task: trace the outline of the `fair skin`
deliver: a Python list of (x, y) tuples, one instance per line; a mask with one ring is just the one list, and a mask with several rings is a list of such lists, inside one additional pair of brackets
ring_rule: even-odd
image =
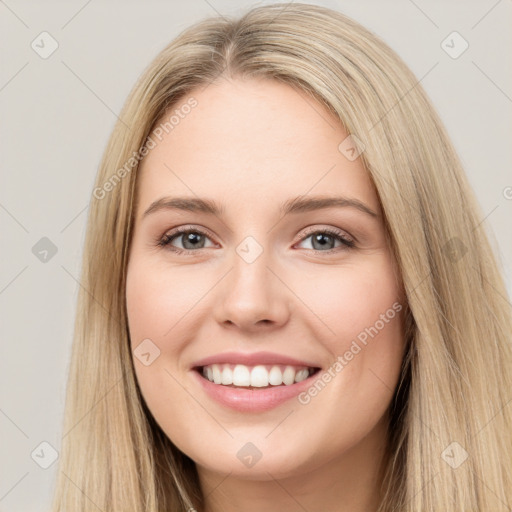
[[(148, 367), (134, 357), (137, 380), (149, 409), (169, 439), (196, 463), (207, 512), (266, 511), (372, 512), (377, 509), (386, 441), (387, 411), (398, 381), (404, 347), (401, 312), (375, 324), (395, 303), (405, 304), (387, 241), (379, 202), (360, 157), (351, 162), (337, 148), (348, 135), (326, 108), (291, 87), (271, 80), (224, 79), (189, 94), (199, 102), (148, 154), (140, 168), (134, 229), (127, 272), (126, 298), (132, 350), (148, 338), (161, 352)], [(379, 330), (314, 397), (304, 404), (295, 397), (265, 411), (240, 411), (213, 400), (203, 389), (193, 363), (205, 357), (226, 352), (248, 353), (271, 352), (314, 363), (321, 370), (311, 378), (315, 381), (372, 325)], [(361, 202), (374, 216), (354, 206), (337, 206), (280, 214), (280, 205), (294, 198), (310, 199), (318, 196), (347, 198)], [(215, 201), (224, 209), (219, 215), (161, 207), (144, 214), (153, 203), (164, 197), (204, 198)], [(250, 235), (264, 251), (249, 264), (236, 248)], [(249, 442), (256, 446), (262, 457), (249, 468), (236, 453)], [(355, 245), (349, 248), (333, 234), (320, 234), (328, 228)], [(177, 227), (189, 228), (194, 235), (173, 235)], [(168, 245), (157, 245), (166, 234)]]

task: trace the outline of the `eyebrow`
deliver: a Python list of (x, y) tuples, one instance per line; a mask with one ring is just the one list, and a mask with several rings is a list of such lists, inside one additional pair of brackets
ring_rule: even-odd
[[(354, 208), (372, 217), (376, 218), (380, 216), (360, 200), (353, 198), (326, 196), (307, 197), (300, 196), (287, 201), (281, 206), (280, 211), (283, 216), (289, 214), (294, 214), (335, 207), (349, 207)], [(175, 209), (185, 211), (206, 213), (207, 214), (217, 216), (222, 216), (225, 210), (213, 200), (197, 198), (181, 197), (162, 197), (152, 203), (144, 213), (143, 218), (156, 211)]]

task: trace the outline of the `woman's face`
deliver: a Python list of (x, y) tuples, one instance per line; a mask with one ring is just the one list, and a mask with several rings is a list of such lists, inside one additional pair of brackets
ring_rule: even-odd
[(194, 92), (173, 108), (175, 118), (152, 136), (151, 150), (141, 165), (135, 225), (127, 276), (127, 308), (136, 375), (145, 401), (158, 424), (175, 445), (196, 462), (199, 470), (259, 480), (303, 474), (325, 466), (351, 461), (354, 466), (375, 455), (385, 440), (386, 413), (399, 377), (403, 352), (402, 317), (404, 305), (386, 238), (379, 202), (361, 160), (345, 139), (348, 135), (326, 109), (304, 94), (274, 80), (221, 81)]

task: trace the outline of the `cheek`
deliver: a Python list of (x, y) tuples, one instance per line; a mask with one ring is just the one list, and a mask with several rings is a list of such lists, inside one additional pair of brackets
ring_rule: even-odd
[[(178, 363), (181, 350), (186, 343), (186, 338), (181, 330), (184, 318), (195, 301), (193, 284), (180, 278), (183, 273), (165, 270), (146, 261), (134, 254), (127, 269), (126, 296), (129, 334), (136, 375), (143, 395), (152, 410), (158, 410), (162, 407), (180, 406), (178, 383), (171, 377), (176, 373), (174, 365), (169, 365), (170, 362)], [(165, 404), (159, 402), (165, 398)], [(166, 393), (161, 392), (165, 389)]]
[[(126, 299), (129, 331), (136, 375), (143, 394), (152, 411), (161, 411), (183, 407), (183, 390), (180, 384), (182, 372), (187, 370), (183, 366), (182, 357), (191, 341), (197, 336), (197, 316), (201, 311), (205, 295), (214, 284), (210, 271), (199, 272), (191, 266), (171, 267), (165, 264), (153, 263), (135, 251), (127, 268)], [(150, 352), (150, 356), (145, 360), (139, 356)], [(151, 363), (146, 366), (147, 359), (151, 359)]]
[[(193, 282), (192, 272), (178, 271), (152, 264), (135, 253), (127, 269), (126, 296), (129, 332), (136, 376), (142, 395), (154, 418), (171, 439), (177, 438), (181, 442), (190, 436), (186, 426), (175, 420), (171, 420), (170, 411), (188, 411), (188, 424), (197, 414), (197, 422), (205, 421), (199, 411), (189, 407), (189, 396), (184, 392), (179, 367), (180, 356), (188, 341), (186, 329), (190, 329), (188, 313), (204, 291), (197, 287), (198, 282)], [(149, 352), (149, 361), (140, 356)]]
[(303, 298), (311, 312), (321, 321), (318, 333), (331, 347), (337, 354), (356, 337), (361, 334), (360, 338), (364, 338), (364, 333), (376, 325), (379, 331), (400, 331), (398, 321), (393, 321), (403, 307), (399, 287), (392, 270), (391, 262), (385, 254), (364, 263), (344, 266), (317, 269), (314, 274), (310, 273), (306, 279), (303, 274), (296, 280), (294, 289), (299, 297)]
[(162, 340), (172, 336), (172, 332), (191, 309), (200, 299), (204, 292), (204, 282), (201, 287), (201, 280), (197, 274), (184, 269), (177, 270), (162, 268), (158, 265), (146, 265), (134, 258), (128, 269), (126, 288), (126, 295), (128, 319), (132, 346), (146, 338), (152, 336)]
[[(316, 337), (331, 354), (332, 363), (324, 374), (325, 392), (322, 384), (317, 386), (323, 396), (340, 405), (340, 410), (352, 409), (354, 404), (358, 404), (359, 415), (354, 421), (372, 421), (382, 414), (394, 391), (400, 372), (404, 346), (402, 323), (404, 304), (390, 259), (385, 255), (364, 264), (334, 268), (327, 272), (323, 269), (309, 279), (297, 281), (298, 296), (307, 298), (307, 305), (320, 321)], [(320, 415), (322, 400), (316, 400), (318, 392), (313, 389), (311, 395), (304, 396), (303, 403), (315, 402)]]

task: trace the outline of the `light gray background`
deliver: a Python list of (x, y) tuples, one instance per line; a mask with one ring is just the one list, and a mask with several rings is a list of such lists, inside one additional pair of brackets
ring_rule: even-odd
[[(2, 61), (0, 84), (2, 182), (0, 188), (1, 255), (0, 303), (2, 319), (0, 419), (1, 458), (0, 473), (0, 511), (47, 511), (56, 474), (56, 463), (43, 470), (30, 455), (44, 440), (60, 451), (61, 424), (87, 209), (96, 170), (111, 130), (131, 87), (150, 60), (184, 28), (206, 16), (240, 14), (248, 7), (269, 2), (215, 0), (165, 1), (74, 1), (48, 2), (0, 0), (0, 25)], [(405, 0), (384, 1), (352, 0), (313, 2), (342, 11), (377, 33), (406, 61), (432, 99), (451, 136), (479, 200), (483, 212), (481, 228), (493, 232), (510, 293), (512, 269), (512, 180), (511, 163), (512, 72), (508, 55), (512, 46), (512, 0), (449, 1)], [(470, 46), (458, 59), (452, 59), (440, 45), (452, 31), (458, 31)], [(49, 32), (60, 46), (51, 56), (43, 60), (30, 46), (43, 30)], [(42, 237), (49, 237), (59, 251), (44, 264), (32, 253), (32, 248)], [(51, 451), (43, 445), (33, 457), (41, 463), (50, 461)]]

